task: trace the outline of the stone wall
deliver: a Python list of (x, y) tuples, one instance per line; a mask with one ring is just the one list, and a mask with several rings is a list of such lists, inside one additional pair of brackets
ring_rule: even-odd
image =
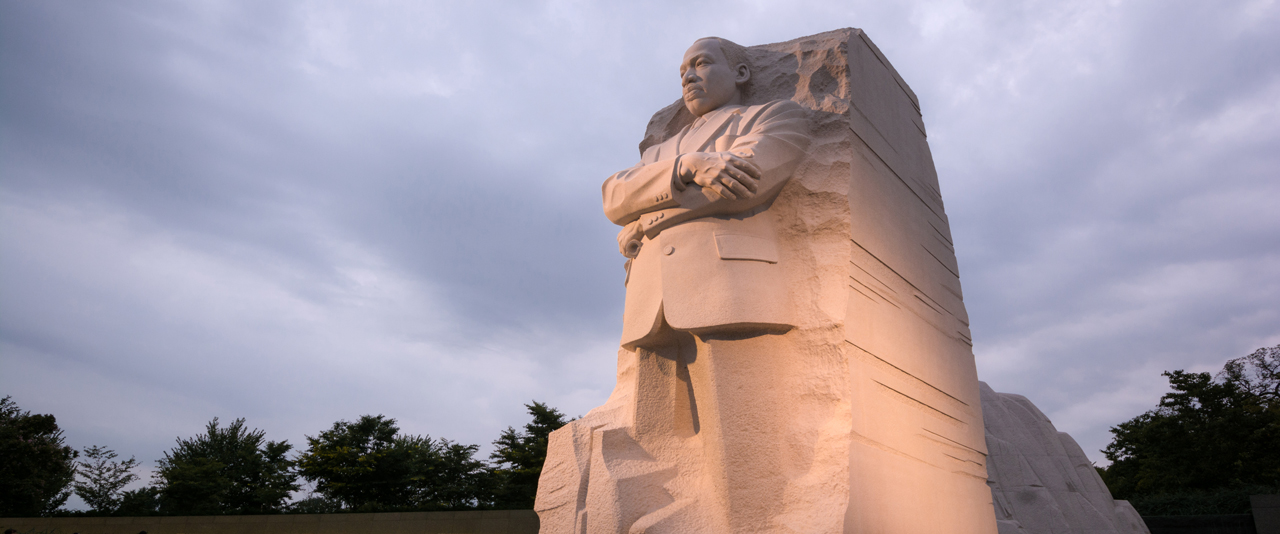
[(0, 518), (0, 530), (13, 529), (22, 534), (164, 534), (408, 534), (536, 534), (540, 528), (536, 514), (530, 510), (498, 510), (494, 511), (460, 511), (438, 512), (261, 515), (245, 516), (106, 517), (92, 518)]

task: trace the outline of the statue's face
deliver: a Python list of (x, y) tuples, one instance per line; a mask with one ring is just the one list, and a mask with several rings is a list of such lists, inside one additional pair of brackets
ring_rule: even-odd
[(680, 68), (683, 90), (683, 99), (690, 112), (699, 117), (724, 105), (740, 103), (740, 95), (737, 84), (746, 80), (750, 73), (746, 66), (730, 66), (717, 40), (699, 40), (687, 50)]

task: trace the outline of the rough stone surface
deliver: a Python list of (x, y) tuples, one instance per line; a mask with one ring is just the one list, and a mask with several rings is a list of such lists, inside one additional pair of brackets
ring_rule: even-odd
[(981, 394), (988, 452), (988, 476), (1000, 534), (1150, 534), (1137, 511), (1126, 501), (1113, 499), (1098, 473), (1073, 438), (1055, 428), (1047, 417), (1024, 396), (997, 392), (981, 382)]
[[(916, 96), (861, 30), (846, 29), (747, 49), (754, 70), (740, 109), (743, 117), (802, 107), (809, 126), (807, 146), (788, 177), (770, 175), (777, 197), (756, 210), (669, 224), (683, 213), (670, 200), (687, 192), (657, 191), (649, 196), (655, 207), (639, 219), (645, 233), (629, 271), (627, 324), (618, 356), (618, 384), (606, 403), (552, 434), (535, 507), (544, 533), (647, 532), (913, 533), (989, 534), (997, 531), (987, 479), (986, 450), (976, 372), (953, 246)], [(679, 101), (655, 114), (641, 143), (642, 162), (628, 172), (654, 177), (677, 167), (663, 153), (681, 145), (672, 138), (699, 135), (692, 113)], [(716, 246), (724, 265), (697, 267), (709, 273), (757, 270), (736, 280), (769, 280), (768, 286), (715, 282), (700, 287), (663, 266), (690, 250), (706, 256)], [(712, 233), (739, 226), (756, 240), (745, 258), (695, 230), (700, 225)], [(717, 292), (731, 289), (749, 294), (743, 302), (780, 302), (752, 309), (695, 309), (698, 303), (732, 302)], [(606, 180), (606, 212), (618, 224), (632, 224), (621, 207), (641, 197), (619, 196), (612, 201)], [(746, 149), (724, 129), (704, 140), (707, 152)], [(759, 315), (761, 324), (715, 325), (739, 312)], [(661, 305), (679, 298), (680, 316), (664, 321)], [(721, 325), (744, 329), (735, 333), (715, 329)], [(722, 123), (748, 129), (746, 120)]]

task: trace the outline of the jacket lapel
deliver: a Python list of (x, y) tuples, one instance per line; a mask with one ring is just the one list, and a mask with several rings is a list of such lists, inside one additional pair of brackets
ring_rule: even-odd
[(682, 138), (677, 145), (681, 153), (706, 151), (713, 139), (720, 136), (732, 118), (742, 113), (745, 107), (735, 106), (731, 108), (722, 108), (713, 112), (711, 117), (699, 128), (695, 131), (690, 132), (688, 127), (682, 130)]
[(646, 164), (673, 158), (680, 154), (679, 148), (683, 139), (687, 133), (689, 128), (685, 127), (671, 137), (647, 150), (642, 156), (642, 163)]

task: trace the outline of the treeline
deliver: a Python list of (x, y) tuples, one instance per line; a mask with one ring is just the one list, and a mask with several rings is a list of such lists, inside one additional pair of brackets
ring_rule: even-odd
[[(54, 416), (23, 412), (9, 396), (0, 399), (0, 517), (26, 517), (60, 515), (117, 515), (122, 516), (369, 512), (466, 509), (532, 509), (550, 432), (569, 422), (563, 413), (538, 401), (526, 406), (532, 419), (521, 431), (509, 426), (494, 443), (496, 448), (487, 461), (477, 458), (478, 446), (401, 432), (393, 418), (365, 415), (354, 421), (337, 421), (332, 427), (306, 439), (306, 450), (296, 451), (287, 441), (267, 441), (264, 431), (246, 428), (243, 418), (224, 425), (215, 417), (200, 435), (181, 440), (159, 460), (149, 486), (124, 492), (124, 487), (138, 480), (136, 458), (122, 459), (111, 449), (94, 445), (79, 451), (67, 446)], [(92, 509), (86, 512), (69, 512), (62, 507), (74, 492)], [(289, 500), (305, 486), (312, 488), (305, 499)]]
[[(475, 457), (479, 446), (402, 433), (394, 420), (381, 415), (340, 422), (308, 439), (305, 450), (295, 452), (291, 443), (267, 441), (263, 431), (247, 429), (242, 418), (224, 426), (215, 418), (201, 435), (181, 440), (159, 460), (150, 486), (125, 492), (123, 488), (136, 480), (136, 459), (121, 460), (106, 447), (92, 446), (79, 451), (65, 445), (54, 416), (29, 414), (7, 397), (0, 399), (0, 516), (13, 517), (68, 514), (62, 507), (74, 491), (99, 515), (177, 515), (359, 512), (425, 510), (531, 508), (546, 453), (548, 435), (568, 422), (560, 411), (538, 402), (526, 405), (532, 420), (520, 430), (508, 427), (494, 443), (495, 450), (486, 461)], [(1113, 440), (1103, 452), (1111, 464), (1098, 470), (1115, 498), (1129, 500), (1142, 515), (1247, 514), (1250, 494), (1280, 494), (1280, 348), (1279, 344), (1227, 362), (1219, 373), (1165, 372), (1171, 387), (1154, 409), (1112, 428)], [(312, 488), (307, 498), (289, 501), (305, 484)]]
[(1113, 439), (1103, 452), (1111, 465), (1098, 469), (1114, 498), (1128, 500), (1143, 516), (1241, 514), (1250, 512), (1249, 495), (1280, 493), (1280, 346), (1261, 348), (1247, 356), (1228, 361), (1219, 373), (1191, 373), (1180, 370), (1164, 373), (1172, 390), (1162, 396), (1156, 408), (1112, 428)]

